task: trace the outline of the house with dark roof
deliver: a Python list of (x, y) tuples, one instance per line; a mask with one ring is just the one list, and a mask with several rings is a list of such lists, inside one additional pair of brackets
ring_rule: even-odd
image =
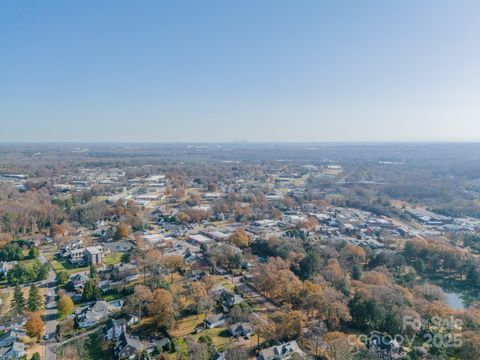
[(150, 353), (157, 351), (159, 353), (161, 353), (165, 351), (169, 351), (171, 347), (171, 342), (169, 338), (166, 337), (154, 340), (150, 343), (146, 349), (147, 352)]
[(70, 279), (70, 283), (76, 291), (77, 290), (82, 290), (85, 284), (89, 279), (86, 275), (82, 274), (75, 274), (77, 275), (73, 275)]
[(212, 355), (212, 360), (223, 360), (227, 359), (225, 357), (226, 353), (224, 352), (216, 352), (216, 353)]
[(16, 315), (10, 317), (6, 317), (0, 318), (0, 331), (2, 331), (12, 329), (17, 329), (23, 327), (26, 323), (28, 319), (29, 318), (25, 315), (20, 315), (16, 314)]
[(247, 323), (241, 322), (230, 325), (227, 329), (230, 335), (234, 337), (244, 337), (248, 338), (253, 335), (253, 329), (251, 325)]
[(16, 341), (20, 341), (18, 340), (27, 336), (27, 335), (25, 330), (15, 329), (17, 328), (13, 328), (8, 330), (1, 335), (0, 336), (0, 346), (9, 345), (11, 342)]
[(231, 307), (241, 304), (244, 300), (240, 295), (227, 293), (225, 294), (224, 295), (224, 300), (222, 303), (223, 310), (224, 312), (228, 312)]
[(108, 319), (103, 329), (104, 339), (105, 340), (117, 340), (122, 334), (126, 332), (127, 322), (125, 319)]
[(9, 342), (3, 343), (3, 344), (0, 348), (0, 358), (1, 360), (5, 360), (18, 359), (23, 357), (26, 355), (25, 346), (24, 344), (16, 341), (11, 341)]
[(114, 349), (115, 359), (135, 359), (137, 354), (143, 351), (144, 347), (138, 338), (130, 336), (125, 332), (121, 334), (121, 335), (116, 342)]

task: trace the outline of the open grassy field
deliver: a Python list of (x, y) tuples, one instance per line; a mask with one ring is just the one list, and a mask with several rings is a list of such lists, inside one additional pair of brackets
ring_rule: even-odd
[(19, 264), (21, 264), (25, 266), (27, 268), (32, 269), (34, 265), (38, 263), (38, 260), (34, 259), (28, 259), (30, 260), (25, 260), (19, 261)]
[(121, 262), (121, 258), (123, 254), (118, 252), (113, 252), (103, 257), (103, 263), (106, 265), (115, 265)]
[(211, 337), (213, 341), (213, 342), (218, 349), (221, 349), (227, 345), (232, 343), (236, 341), (234, 338), (229, 336), (226, 329), (222, 327), (219, 328), (209, 329), (204, 330), (198, 334), (194, 335), (193, 337), (197, 342), (199, 337), (203, 335), (207, 335)]
[(83, 267), (79, 267), (76, 265), (72, 264), (66, 259), (59, 260), (53, 259), (50, 262), (53, 268), (56, 272), (62, 271), (66, 271), (71, 274), (83, 271), (88, 271), (89, 267), (87, 266)]
[(196, 316), (198, 315), (193, 315), (184, 317), (176, 322), (174, 328), (170, 332), (171, 335), (175, 337), (182, 337), (194, 333), (195, 328), (203, 323), (204, 315)]
[(203, 335), (207, 335), (211, 337), (216, 347), (221, 348), (237, 340), (229, 336), (227, 332), (226, 327), (222, 327), (211, 329), (206, 329), (197, 334), (193, 334), (196, 327), (202, 325), (204, 319), (204, 315), (196, 316), (198, 315), (192, 315), (190, 316), (184, 317), (176, 322), (174, 328), (170, 330), (170, 334), (174, 337), (184, 337), (190, 335), (196, 340)]
[[(9, 289), (4, 289), (0, 295), (0, 299), (2, 300), (3, 306), (0, 307), (0, 316), (8, 316), (12, 309), (11, 304), (12, 301), (14, 288), (12, 287), (7, 288)], [(29, 289), (30, 289), (30, 285), (26, 284), (28, 285), (21, 286), (21, 289), (26, 300), (28, 299)], [(42, 300), (44, 300), (47, 293), (47, 289), (44, 287), (39, 287), (40, 294), (42, 295)]]

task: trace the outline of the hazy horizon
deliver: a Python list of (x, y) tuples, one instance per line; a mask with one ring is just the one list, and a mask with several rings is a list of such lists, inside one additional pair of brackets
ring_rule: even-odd
[(243, 1), (238, 3), (213, 1), (155, 2), (84, 1), (80, 2), (30, 1), (22, 2), (7, 0), (0, 3), (0, 142), (143, 143), (358, 143), (480, 142), (480, 62), (480, 24), (477, 19), (480, 3), (473, 1), (418, 1), (390, 2), (369, 1), (319, 2)]

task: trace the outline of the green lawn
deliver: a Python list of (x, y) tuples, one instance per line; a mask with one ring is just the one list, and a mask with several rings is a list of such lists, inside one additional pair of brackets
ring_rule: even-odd
[[(71, 264), (67, 259), (51, 259), (50, 262), (53, 268), (57, 272), (62, 271), (66, 271), (70, 273), (74, 273), (82, 271), (89, 271), (89, 266), (79, 267), (75, 264)], [(107, 255), (103, 257), (103, 263), (106, 265), (113, 265), (117, 264), (121, 262), (122, 253), (115, 252)]]
[(203, 335), (207, 335), (211, 337), (213, 341), (213, 342), (217, 348), (222, 348), (229, 344), (234, 343), (235, 339), (229, 336), (227, 331), (225, 328), (219, 327), (221, 328), (206, 329), (201, 332), (198, 334), (193, 335), (193, 338), (198, 341), (198, 338), (202, 336)]
[(115, 265), (121, 262), (121, 258), (123, 254), (124, 253), (113, 252), (103, 257), (103, 263), (106, 265)]
[(170, 332), (171, 335), (175, 337), (182, 337), (193, 333), (196, 327), (203, 323), (204, 315), (196, 316), (198, 315), (191, 315), (182, 318), (176, 322), (176, 326)]
[(57, 260), (53, 259), (55, 260), (51, 260), (51, 264), (53, 268), (56, 272), (62, 271), (66, 271), (69, 273), (74, 273), (82, 271), (86, 271), (90, 268), (88, 267), (79, 267), (76, 265), (70, 263), (67, 259)]
[[(184, 317), (176, 322), (176, 326), (170, 331), (170, 335), (174, 337), (184, 337), (193, 333), (194, 333), (196, 327), (202, 325), (204, 318), (203, 314), (197, 317), (197, 315), (192, 315)], [(234, 341), (233, 337), (229, 337), (227, 331), (225, 327), (221, 327), (217, 328), (211, 329), (206, 329), (197, 334), (193, 334), (193, 338), (196, 340), (203, 335), (209, 335), (212, 339), (214, 343), (217, 347), (222, 347)]]
[(18, 262), (18, 263), (23, 265), (27, 268), (32, 269), (35, 264), (37, 264), (38, 260), (36, 259), (29, 259), (27, 260), (23, 260)]

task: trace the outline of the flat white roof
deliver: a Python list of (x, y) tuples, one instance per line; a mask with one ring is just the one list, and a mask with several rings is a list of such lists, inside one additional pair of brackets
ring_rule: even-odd
[(193, 240), (200, 243), (208, 242), (212, 241), (212, 239), (200, 234), (197, 234), (189, 236), (189, 239)]
[(93, 246), (91, 247), (87, 247), (86, 250), (87, 251), (92, 254), (101, 254), (102, 252), (102, 248), (99, 246)]

